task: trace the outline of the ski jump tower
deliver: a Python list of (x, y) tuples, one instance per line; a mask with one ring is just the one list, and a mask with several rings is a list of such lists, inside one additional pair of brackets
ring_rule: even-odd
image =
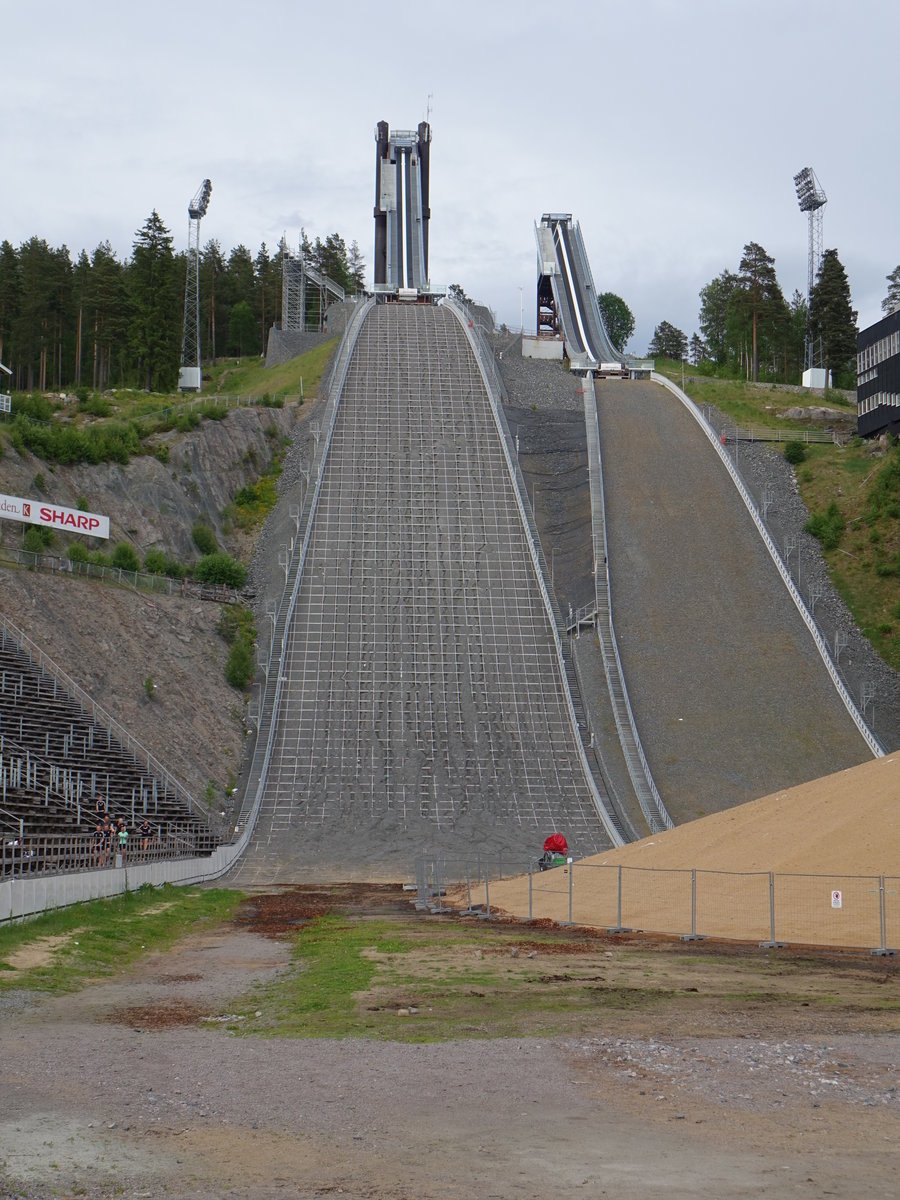
[(184, 327), (181, 366), (178, 385), (180, 391), (200, 391), (202, 382), (199, 322), (199, 233), (200, 221), (207, 211), (211, 190), (211, 182), (206, 178), (189, 204), (189, 231), (184, 314)]
[(431, 133), (429, 123), (422, 121), (414, 131), (390, 131), (387, 121), (380, 121), (376, 128), (375, 246), (374, 279), (376, 296), (393, 295), (400, 299), (411, 300), (431, 292), (428, 273), (429, 197), (429, 181)]

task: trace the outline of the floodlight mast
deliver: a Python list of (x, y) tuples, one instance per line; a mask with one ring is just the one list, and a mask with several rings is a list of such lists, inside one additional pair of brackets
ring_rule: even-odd
[(827, 202), (827, 198), (811, 167), (805, 167), (793, 177), (800, 211), (808, 214), (809, 234), (807, 305), (807, 326), (805, 356), (805, 368), (810, 369), (814, 368), (814, 349), (809, 329), (808, 318), (812, 292), (817, 272), (823, 253), (823, 231), (822, 210)]
[(206, 213), (212, 189), (210, 179), (205, 179), (188, 206), (189, 220), (189, 231), (184, 314), (184, 326), (181, 369), (179, 379), (179, 391), (197, 391), (201, 389), (202, 377), (200, 356), (199, 305), (199, 233), (200, 221)]

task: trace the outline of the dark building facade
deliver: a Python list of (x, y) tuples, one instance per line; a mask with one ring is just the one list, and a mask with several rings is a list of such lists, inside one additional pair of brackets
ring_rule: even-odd
[(857, 426), (860, 436), (872, 436), (885, 432), (900, 435), (900, 308), (857, 334)]

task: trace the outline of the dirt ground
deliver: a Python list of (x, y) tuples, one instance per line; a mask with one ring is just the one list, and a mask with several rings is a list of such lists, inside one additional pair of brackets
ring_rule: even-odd
[[(251, 898), (231, 924), (194, 936), (117, 977), (68, 996), (42, 999), (8, 992), (0, 1009), (0, 1197), (183, 1197), (189, 1200), (348, 1197), (370, 1200), (466, 1200), (475, 1195), (503, 1200), (552, 1194), (610, 1197), (897, 1197), (898, 1033), (892, 1013), (852, 998), (897, 993), (898, 964), (861, 955), (836, 957), (815, 968), (836, 996), (834, 1013), (785, 993), (776, 1004), (761, 996), (727, 1012), (702, 1002), (706, 981), (724, 954), (742, 971), (763, 958), (757, 949), (704, 946), (689, 954), (670, 941), (641, 942), (655, 951), (645, 973), (662, 978), (689, 969), (690, 984), (674, 990), (662, 1020), (648, 1011), (598, 1010), (595, 1028), (572, 1036), (424, 1043), (240, 1038), (222, 1031), (232, 1001), (253, 983), (273, 977), (289, 964), (290, 937), (311, 917), (331, 908), (386, 915), (410, 913), (410, 897), (398, 887), (371, 886), (342, 889), (297, 889)], [(506, 927), (511, 947), (546, 958), (548, 974), (615, 968), (625, 939), (601, 939), (584, 931), (559, 930), (555, 944), (544, 946), (519, 925)]]

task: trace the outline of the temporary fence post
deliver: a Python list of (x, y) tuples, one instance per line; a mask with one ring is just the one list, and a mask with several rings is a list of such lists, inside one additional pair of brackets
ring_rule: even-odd
[(420, 910), (426, 908), (428, 899), (427, 892), (426, 862), (424, 854), (416, 859), (416, 870), (417, 898), (415, 907)]
[(769, 884), (770, 933), (770, 939), (760, 943), (760, 948), (782, 948), (785, 944), (776, 940), (775, 931), (775, 876), (773, 872), (769, 872), (768, 878)]
[(699, 935), (696, 931), (696, 869), (691, 868), (691, 932), (688, 934), (682, 934), (680, 940), (684, 942), (700, 940), (705, 940), (705, 935)]
[(502, 868), (502, 847), (498, 853), (498, 877), (501, 881), (503, 877)]
[(461, 911), (459, 915), (474, 915), (476, 910), (473, 910), (471, 898), (471, 874), (469, 861), (467, 859), (465, 868), (466, 874), (467, 904), (466, 910)]
[(568, 920), (562, 924), (566, 925), (573, 925), (573, 892), (574, 862), (572, 857), (567, 857), (567, 865), (569, 877), (568, 886)]
[(623, 869), (620, 863), (617, 868), (617, 913), (615, 926), (611, 927), (607, 927), (606, 932), (610, 934), (630, 932), (630, 928), (626, 929), (622, 923), (622, 876)]
[(483, 919), (490, 919), (491, 915), (490, 909), (489, 888), (489, 872), (485, 872), (485, 911), (478, 915)]
[(872, 955), (883, 957), (892, 957), (896, 955), (896, 950), (887, 948), (886, 891), (885, 876), (881, 875), (878, 879), (879, 905), (880, 945), (871, 951)]
[(533, 865), (531, 861), (529, 861), (528, 886), (528, 917), (530, 923), (533, 919)]

